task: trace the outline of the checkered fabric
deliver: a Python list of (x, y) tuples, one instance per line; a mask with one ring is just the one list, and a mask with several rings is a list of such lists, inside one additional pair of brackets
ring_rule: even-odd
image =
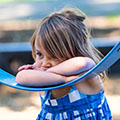
[(112, 120), (112, 118), (110, 110), (106, 99), (104, 95), (104, 88), (100, 93), (93, 95), (86, 95), (80, 92), (73, 86), (71, 87), (71, 91), (65, 96), (61, 98), (57, 99), (50, 99), (51, 93), (50, 91), (47, 91), (44, 97), (41, 96), (42, 104), (42, 109), (36, 120)]

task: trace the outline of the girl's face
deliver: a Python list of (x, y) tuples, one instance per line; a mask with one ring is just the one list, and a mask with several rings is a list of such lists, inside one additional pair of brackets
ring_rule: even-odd
[(50, 57), (44, 49), (37, 44), (37, 42), (35, 42), (35, 49), (36, 59), (34, 65), (37, 67), (42, 69), (43, 70), (47, 70), (47, 69), (55, 66), (61, 62), (57, 59), (53, 58)]

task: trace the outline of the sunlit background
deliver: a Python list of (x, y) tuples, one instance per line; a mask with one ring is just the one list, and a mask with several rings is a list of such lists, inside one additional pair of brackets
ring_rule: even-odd
[[(0, 67), (11, 74), (16, 75), (18, 67), (24, 64), (32, 64), (33, 60), (31, 54), (30, 39), (37, 25), (39, 24), (40, 20), (52, 12), (57, 11), (66, 6), (76, 7), (82, 10), (88, 17), (86, 23), (88, 27), (91, 32), (91, 40), (96, 47), (105, 55), (106, 55), (117, 42), (120, 41), (120, 0), (62, 0), (0, 0)], [(40, 104), (39, 93), (37, 92), (20, 91), (0, 84), (0, 120), (35, 120), (40, 110)], [(119, 91), (120, 85), (120, 60), (110, 68), (108, 72), (108, 79), (104, 81), (105, 85), (106, 94), (112, 113), (114, 120), (120, 120), (120, 89)]]

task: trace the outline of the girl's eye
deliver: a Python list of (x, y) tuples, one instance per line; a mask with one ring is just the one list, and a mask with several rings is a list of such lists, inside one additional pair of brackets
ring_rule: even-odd
[(36, 54), (39, 58), (43, 58), (44, 57), (42, 53), (36, 53)]

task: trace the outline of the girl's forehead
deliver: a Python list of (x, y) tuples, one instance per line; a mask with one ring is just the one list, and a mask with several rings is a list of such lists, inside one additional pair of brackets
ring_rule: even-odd
[(35, 51), (36, 49), (40, 51), (44, 50), (43, 46), (39, 39), (36, 39), (35, 42), (35, 46), (34, 44)]
[(36, 49), (40, 50), (42, 45), (39, 45), (41, 44), (37, 41), (39, 40), (35, 40), (35, 47), (34, 45), (35, 49)]
[(40, 42), (36, 40), (35, 43), (35, 51), (38, 51), (46, 55), (46, 56), (50, 56), (47, 52), (42, 45), (41, 43), (40, 45)]
[(37, 42), (35, 42), (35, 51), (43, 52), (47, 53), (46, 52), (42, 46), (42, 45), (37, 44)]

